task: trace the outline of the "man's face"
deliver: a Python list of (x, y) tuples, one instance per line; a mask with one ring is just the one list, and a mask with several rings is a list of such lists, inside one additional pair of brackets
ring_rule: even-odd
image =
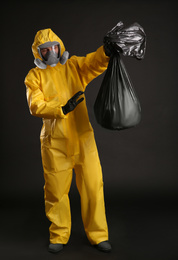
[(45, 48), (41, 48), (41, 50), (40, 50), (43, 57), (45, 57), (45, 56), (48, 52), (53, 50), (54, 52), (59, 53), (59, 49), (58, 45), (56, 45), (49, 47)]

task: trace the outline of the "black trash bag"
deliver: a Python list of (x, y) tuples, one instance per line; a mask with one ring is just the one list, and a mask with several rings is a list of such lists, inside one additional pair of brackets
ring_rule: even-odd
[(119, 54), (111, 56), (108, 67), (101, 86), (96, 100), (94, 106), (94, 111), (97, 122), (103, 127), (109, 129), (115, 130), (119, 130), (129, 128), (135, 126), (140, 122), (141, 118), (141, 109), (139, 101), (136, 95), (131, 82), (128, 74)]
[(142, 27), (137, 23), (133, 23), (132, 25), (125, 27), (124, 26), (123, 22), (119, 22), (112, 30), (108, 32), (104, 38), (104, 44), (108, 45), (106, 44), (112, 45), (112, 50), (116, 52), (122, 53), (125, 57), (126, 56), (134, 57), (138, 59), (143, 59), (145, 54), (146, 46), (146, 36), (144, 31)]
[(119, 130), (129, 128), (135, 126), (140, 122), (141, 118), (141, 108), (140, 103), (137, 96), (123, 62), (120, 56), (120, 52), (121, 53), (126, 56), (136, 57), (138, 59), (142, 59), (144, 56), (146, 43), (145, 42), (145, 35), (143, 29), (136, 23), (130, 26), (131, 27), (124, 28), (123, 23), (119, 22), (104, 38), (104, 43), (108, 45), (111, 52), (110, 60), (102, 83), (94, 105), (94, 111), (97, 122), (103, 127), (109, 129), (115, 130)]

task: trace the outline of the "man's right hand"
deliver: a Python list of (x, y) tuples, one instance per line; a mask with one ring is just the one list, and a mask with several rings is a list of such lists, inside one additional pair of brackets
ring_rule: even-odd
[(84, 97), (80, 98), (82, 99), (76, 100), (85, 92), (80, 91), (78, 92), (70, 99), (68, 101), (65, 106), (62, 107), (63, 112), (65, 115), (70, 112), (74, 110), (78, 104), (82, 102), (84, 99)]

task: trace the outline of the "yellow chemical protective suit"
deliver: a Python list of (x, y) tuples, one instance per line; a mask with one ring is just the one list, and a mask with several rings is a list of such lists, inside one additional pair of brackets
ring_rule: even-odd
[[(57, 243), (65, 244), (68, 242), (71, 230), (71, 220), (70, 207), (68, 195), (72, 179), (73, 169), (75, 170), (76, 180), (77, 187), (81, 198), (81, 209), (83, 222), (86, 234), (91, 244), (97, 244), (108, 239), (108, 230), (105, 213), (105, 209), (103, 191), (103, 180), (102, 173), (93, 131), (89, 119), (85, 100), (78, 105), (74, 110), (66, 115), (63, 114), (62, 108), (73, 95), (79, 91), (84, 91), (88, 83), (106, 70), (109, 59), (105, 54), (103, 45), (97, 51), (89, 54), (85, 57), (80, 57), (72, 56), (63, 66), (59, 63), (54, 67), (47, 65), (46, 69), (35, 68), (31, 69), (25, 79), (28, 104), (32, 115), (43, 118), (43, 125), (40, 138), (41, 142), (42, 164), (43, 162), (45, 184), (44, 188), (45, 196), (45, 209), (47, 217), (52, 223), (50, 227), (50, 242), (54, 244)], [(55, 35), (51, 29), (46, 29), (40, 31), (36, 34), (32, 49), (35, 58), (41, 58), (37, 50), (38, 46), (49, 41), (58, 41), (61, 47), (61, 55), (65, 50), (62, 40)]]

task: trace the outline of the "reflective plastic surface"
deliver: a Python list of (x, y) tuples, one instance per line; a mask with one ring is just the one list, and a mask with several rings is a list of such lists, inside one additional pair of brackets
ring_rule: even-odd
[(135, 57), (138, 59), (143, 59), (145, 54), (146, 46), (146, 35), (142, 27), (137, 23), (133, 23), (132, 25), (126, 27), (125, 28), (123, 23), (119, 22), (112, 30), (108, 32), (106, 36), (104, 38), (104, 43), (108, 43), (112, 44), (114, 50), (118, 52), (123, 54), (125, 56), (130, 56)]

